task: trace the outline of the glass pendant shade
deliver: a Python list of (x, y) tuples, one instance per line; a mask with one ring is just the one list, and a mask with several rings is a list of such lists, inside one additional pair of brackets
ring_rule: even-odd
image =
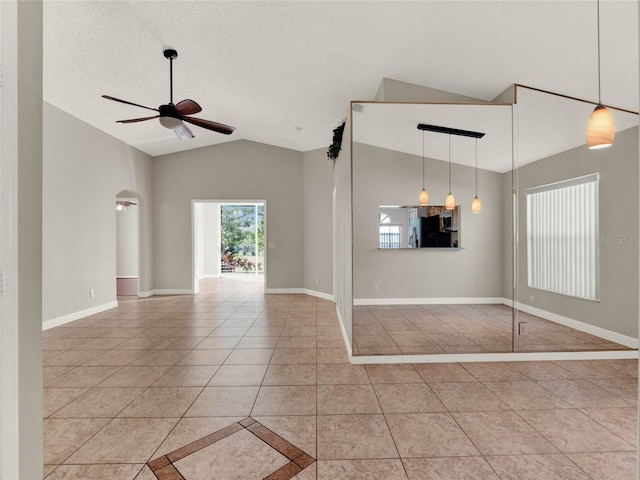
[(586, 136), (587, 146), (591, 149), (596, 149), (609, 147), (613, 144), (615, 136), (615, 123), (613, 117), (607, 108), (600, 104), (596, 106), (589, 119), (587, 127)]
[(420, 193), (419, 200), (419, 204), (422, 205), (428, 205), (429, 201), (429, 196), (427, 191), (423, 188), (421, 192)]
[(455, 207), (455, 198), (451, 192), (450, 191), (446, 198), (445, 202), (445, 206), (446, 210), (453, 210)]
[(473, 198), (472, 205), (471, 204), (472, 213), (480, 213), (481, 211), (481, 202), (477, 195)]

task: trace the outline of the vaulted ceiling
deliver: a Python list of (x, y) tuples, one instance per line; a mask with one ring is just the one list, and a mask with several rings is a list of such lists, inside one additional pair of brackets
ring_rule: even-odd
[[(383, 77), (424, 85), (489, 101), (514, 82), (595, 101), (598, 96), (596, 1), (355, 1), (46, 1), (44, 8), (44, 100), (152, 156), (239, 139), (246, 139), (303, 151), (329, 146), (333, 128), (348, 114), (350, 100), (372, 100)], [(638, 111), (638, 3), (632, 0), (601, 0), (602, 102), (631, 110)], [(192, 98), (204, 108), (199, 117), (235, 126), (237, 130), (229, 137), (194, 127), (195, 140), (182, 141), (156, 121), (116, 125), (115, 120), (147, 116), (146, 110), (101, 99), (102, 93), (154, 108), (169, 101), (169, 62), (161, 55), (164, 48), (175, 48), (179, 56), (174, 63), (174, 100)]]

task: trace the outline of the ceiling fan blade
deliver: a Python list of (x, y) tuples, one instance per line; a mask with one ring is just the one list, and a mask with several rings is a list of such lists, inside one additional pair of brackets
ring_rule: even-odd
[(118, 123), (132, 123), (144, 121), (152, 119), (158, 118), (161, 116), (157, 115), (155, 116), (147, 117), (131, 119), (115, 121)]
[(198, 103), (190, 99), (186, 99), (179, 102), (175, 105), (175, 110), (181, 115), (190, 115), (198, 113), (203, 110)]
[(117, 98), (110, 96), (106, 95), (102, 95), (102, 98), (126, 104), (143, 108), (155, 111), (159, 110), (155, 108), (148, 107)]
[(175, 128), (174, 127), (174, 131), (180, 140), (186, 140), (194, 138), (194, 136), (190, 129), (183, 123), (180, 124), (180, 125)]
[(211, 130), (219, 133), (229, 135), (236, 129), (233, 127), (219, 123), (197, 118), (182, 116), (181, 120), (203, 128)]

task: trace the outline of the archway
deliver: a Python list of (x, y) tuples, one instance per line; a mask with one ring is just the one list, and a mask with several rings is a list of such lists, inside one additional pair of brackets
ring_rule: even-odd
[(116, 225), (116, 293), (118, 297), (127, 296), (138, 296), (140, 292), (140, 253), (139, 202), (136, 193), (125, 190), (117, 194), (115, 203)]

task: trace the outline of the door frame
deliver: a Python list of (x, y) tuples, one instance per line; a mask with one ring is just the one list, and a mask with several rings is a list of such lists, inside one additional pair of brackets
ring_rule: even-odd
[(214, 203), (228, 205), (251, 205), (262, 204), (264, 212), (263, 218), (264, 226), (264, 262), (263, 287), (266, 292), (268, 281), (267, 277), (268, 275), (268, 238), (267, 240), (268, 232), (268, 208), (266, 199), (192, 199), (191, 204), (192, 226), (191, 258), (192, 266), (192, 292), (195, 294), (199, 293), (199, 279), (197, 273), (197, 268), (198, 240), (197, 235), (198, 231), (201, 227), (198, 223), (198, 219), (196, 215), (196, 204), (207, 203)]

